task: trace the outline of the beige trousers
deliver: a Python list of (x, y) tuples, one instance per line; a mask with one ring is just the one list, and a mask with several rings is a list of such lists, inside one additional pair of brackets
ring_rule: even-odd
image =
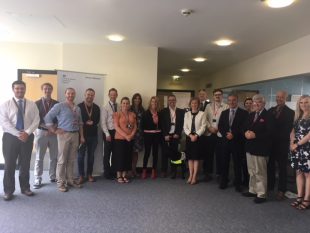
[(58, 186), (66, 184), (67, 182), (72, 183), (74, 178), (74, 162), (76, 161), (79, 142), (79, 133), (77, 132), (65, 132), (65, 133), (57, 135), (58, 143), (58, 157), (56, 173), (57, 178)]
[(257, 194), (258, 197), (262, 198), (266, 198), (267, 190), (267, 167), (268, 157), (262, 156), (253, 155), (249, 153), (246, 153), (248, 170), (250, 176), (249, 183), (249, 192), (252, 193)]

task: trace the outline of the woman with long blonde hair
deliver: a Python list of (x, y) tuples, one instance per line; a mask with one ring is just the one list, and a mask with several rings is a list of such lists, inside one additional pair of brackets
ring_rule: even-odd
[(292, 168), (296, 170), (296, 180), (298, 195), (297, 200), (290, 205), (300, 210), (310, 209), (310, 141), (310, 98), (307, 94), (307, 96), (301, 96), (297, 103), (295, 114), (294, 126), (291, 133), (290, 138), (290, 150), (291, 164)]

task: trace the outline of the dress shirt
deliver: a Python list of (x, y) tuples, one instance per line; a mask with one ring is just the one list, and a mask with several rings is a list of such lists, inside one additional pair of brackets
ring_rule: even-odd
[[(113, 130), (115, 129), (113, 120), (114, 108), (114, 102), (113, 104), (110, 100), (107, 105), (106, 105), (102, 108), (101, 117), (101, 127), (103, 131), (106, 136), (106, 137), (110, 136), (109, 130)], [(118, 107), (118, 104), (117, 105)]]
[[(195, 119), (195, 133), (199, 136), (201, 136), (205, 131), (207, 123), (205, 113), (201, 111), (199, 111), (196, 116)], [(187, 136), (188, 136), (191, 134), (192, 126), (192, 122), (193, 116), (191, 112), (192, 111), (189, 111), (185, 113), (184, 120), (184, 131)]]
[[(0, 123), (3, 129), (3, 131), (15, 136), (19, 136), (20, 131), (16, 130), (16, 126), (18, 109), (13, 99), (10, 99), (2, 104), (0, 107)], [(24, 119), (24, 131), (29, 135), (33, 133), (35, 131), (39, 124), (40, 120), (38, 108), (34, 102), (26, 99), (23, 99)], [(17, 103), (18, 99), (14, 98)]]
[(174, 134), (175, 132), (176, 116), (176, 109), (177, 108), (173, 109), (169, 107), (171, 122), (171, 127), (169, 133), (170, 134)]
[[(205, 134), (205, 135), (210, 136), (211, 134), (211, 132), (209, 132), (208, 127), (213, 127), (218, 128), (218, 124), (221, 113), (223, 111), (229, 108), (228, 104), (222, 103), (217, 107), (215, 107), (215, 103), (213, 102), (210, 104), (208, 104), (205, 110), (205, 112), (207, 120), (207, 128)], [(217, 134), (218, 137), (222, 137), (222, 136), (219, 131)], [(212, 121), (215, 120), (214, 122)]]
[(81, 125), (82, 127), (83, 123), (81, 115), (81, 111), (80, 108), (76, 105), (75, 104), (72, 110), (70, 106), (69, 106), (67, 102), (60, 102), (62, 103), (55, 104), (52, 109), (48, 112), (44, 119), (46, 124), (46, 126), (50, 126), (54, 125), (53, 121), (55, 117), (57, 117), (58, 123), (58, 128), (62, 129), (69, 132), (79, 131)]

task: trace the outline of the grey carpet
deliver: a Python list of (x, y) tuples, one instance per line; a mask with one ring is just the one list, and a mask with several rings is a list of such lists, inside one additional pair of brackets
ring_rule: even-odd
[[(99, 179), (96, 183), (86, 183), (82, 189), (72, 189), (66, 193), (62, 193), (56, 190), (56, 185), (48, 182), (40, 190), (35, 190), (36, 194), (33, 198), (20, 194), (17, 181), (14, 201), (6, 202), (0, 199), (0, 233), (34, 233), (38, 232), (47, 233), (103, 233), (107, 232), (112, 233), (124, 232), (126, 233), (143, 232), (158, 233), (230, 233), (234, 232), (241, 233), (291, 233), (295, 232), (310, 233), (310, 211), (299, 211), (289, 206), (290, 200), (280, 202), (276, 201), (271, 197), (268, 202), (260, 205), (254, 204), (251, 198), (244, 198), (231, 187), (224, 191), (218, 189), (216, 182), (206, 183), (202, 182), (195, 186), (187, 185), (184, 180), (179, 179), (175, 180), (160, 178), (156, 180), (135, 180), (129, 184), (119, 184), (113, 181)], [(1, 184), (4, 171), (0, 171)], [(0, 183), (1, 193), (3, 188)]]

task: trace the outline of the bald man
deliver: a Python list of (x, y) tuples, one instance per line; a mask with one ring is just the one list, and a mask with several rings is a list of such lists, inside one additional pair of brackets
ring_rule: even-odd
[(294, 114), (293, 110), (286, 106), (287, 93), (284, 91), (278, 91), (276, 94), (276, 101), (277, 105), (269, 109), (270, 114), (273, 118), (274, 126), (272, 136), (273, 143), (271, 152), (268, 164), (268, 187), (269, 191), (273, 191), (275, 187), (276, 179), (275, 180), (276, 168), (276, 163), (278, 166), (279, 178), (277, 198), (278, 200), (282, 200), (286, 197), (284, 195), (286, 191), (287, 181), (287, 167), (289, 146), (290, 134), (293, 126)]

